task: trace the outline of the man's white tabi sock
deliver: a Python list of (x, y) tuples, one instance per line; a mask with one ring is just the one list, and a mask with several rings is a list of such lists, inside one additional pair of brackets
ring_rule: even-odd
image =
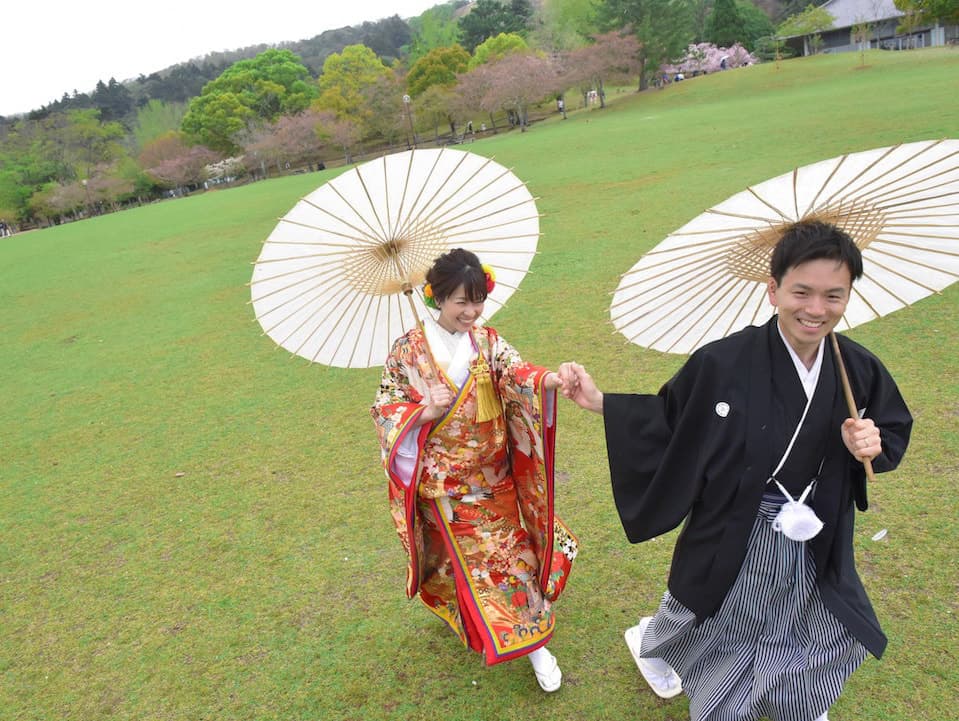
[[(673, 671), (672, 667), (665, 661), (661, 658), (655, 657), (644, 657), (652, 669), (658, 674), (664, 676), (669, 676)], [(651, 617), (644, 617), (639, 623), (640, 639), (644, 634), (646, 629), (651, 621)]]

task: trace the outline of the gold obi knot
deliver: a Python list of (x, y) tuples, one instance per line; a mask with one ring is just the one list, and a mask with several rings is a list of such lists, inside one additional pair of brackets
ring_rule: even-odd
[(502, 411), (500, 400), (494, 388), (490, 366), (481, 352), (475, 361), (470, 367), (470, 372), (475, 380), (477, 392), (476, 421), (481, 422), (490, 421), (501, 415)]

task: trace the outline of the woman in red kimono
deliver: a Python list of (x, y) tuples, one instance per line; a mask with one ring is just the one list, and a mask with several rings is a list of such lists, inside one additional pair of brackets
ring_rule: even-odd
[(564, 588), (576, 549), (576, 540), (553, 514), (553, 456), (555, 439), (556, 389), (562, 384), (557, 373), (529, 364), (491, 328), (476, 325), (495, 280), (490, 270), (468, 251), (456, 249), (438, 258), (428, 273), (424, 295), (440, 311), (437, 320), (429, 318), (395, 342), (386, 363), (379, 391), (371, 411), (380, 439), (384, 467), (389, 481), (390, 508), (401, 540), (409, 556), (407, 595), (416, 595), (457, 634), (464, 645), (481, 654), (489, 665), (529, 655), (539, 685), (548, 693), (560, 688), (562, 675), (555, 658), (545, 647), (552, 635), (555, 622), (552, 603)]

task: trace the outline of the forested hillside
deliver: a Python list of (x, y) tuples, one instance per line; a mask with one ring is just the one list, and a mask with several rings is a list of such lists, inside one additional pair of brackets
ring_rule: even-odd
[(800, 4), (799, 0), (560, 0), (448, 0), (409, 20), (398, 16), (327, 31), (308, 39), (213, 53), (132, 80), (102, 79), (93, 90), (66, 95), (22, 117), (0, 119), (0, 218), (19, 229), (70, 221), (221, 185), (316, 169), (402, 148), (462, 142), (483, 133), (528, 129), (531, 119), (574, 109), (603, 110), (609, 84), (643, 90), (677, 78), (728, 70), (780, 56), (778, 18)]
[[(61, 97), (29, 113), (28, 117), (36, 121), (52, 114), (74, 109), (98, 108), (104, 121), (121, 120), (152, 100), (168, 103), (184, 103), (200, 94), (204, 86), (237, 61), (253, 58), (274, 46), (261, 44), (224, 52), (211, 52), (202, 58), (192, 59), (132, 80), (102, 79), (94, 89)], [(327, 57), (349, 45), (362, 44), (374, 51), (385, 63), (390, 64), (402, 57), (411, 39), (410, 26), (397, 15), (390, 18), (326, 31), (312, 38), (281, 43), (275, 47), (289, 50), (298, 56), (314, 77), (319, 75)]]

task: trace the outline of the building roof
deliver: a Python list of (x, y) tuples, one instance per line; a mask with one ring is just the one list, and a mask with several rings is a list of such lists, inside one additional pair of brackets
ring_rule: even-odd
[(829, 0), (821, 6), (835, 18), (833, 29), (839, 29), (856, 25), (863, 22), (875, 22), (900, 17), (905, 14), (896, 8), (892, 0)]

